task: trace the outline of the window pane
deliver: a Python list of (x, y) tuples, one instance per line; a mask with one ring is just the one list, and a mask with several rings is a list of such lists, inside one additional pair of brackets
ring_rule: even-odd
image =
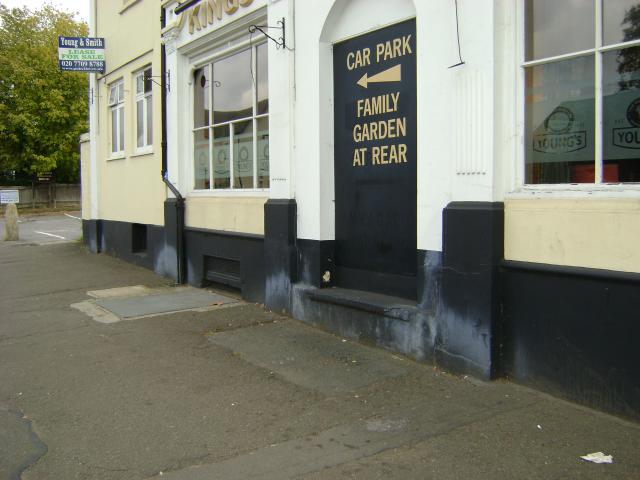
[(267, 51), (267, 44), (263, 43), (257, 47), (257, 114), (268, 113), (268, 77), (267, 58), (268, 60)]
[(607, 0), (603, 2), (603, 36), (604, 44), (607, 45), (634, 40), (640, 38), (640, 1), (636, 0)]
[(144, 89), (144, 81), (142, 73), (141, 75), (136, 75), (136, 94), (138, 94), (143, 93)]
[(526, 125), (525, 182), (531, 184), (576, 183), (594, 182), (594, 56), (589, 56), (532, 67), (526, 68), (526, 94), (525, 119)]
[(268, 117), (257, 119), (257, 150), (258, 188), (269, 188), (269, 132)]
[(640, 47), (626, 49), (606, 52), (603, 57), (603, 89), (604, 157), (603, 182), (640, 182)]
[(136, 128), (137, 138), (136, 145), (139, 149), (144, 146), (144, 104), (143, 100), (136, 101), (136, 112), (137, 110), (136, 116), (137, 120), (136, 124)]
[(590, 0), (567, 1), (549, 0), (526, 0), (525, 5), (526, 27), (526, 61), (594, 48), (595, 44), (595, 25), (594, 2)]
[[(251, 50), (249, 49), (215, 62), (213, 68), (214, 90), (213, 89), (214, 111), (213, 120), (215, 124), (252, 116), (253, 112), (253, 93), (251, 65)], [(255, 71), (252, 75), (255, 79)]]
[(118, 152), (118, 129), (117, 120), (118, 110), (114, 108), (111, 112), (111, 149), (112, 153)]
[(117, 87), (118, 93), (118, 101), (121, 102), (124, 100), (124, 86), (123, 82), (120, 82)]
[(214, 188), (218, 189), (230, 187), (230, 178), (229, 129), (229, 125), (225, 125), (219, 127), (213, 128), (213, 157), (214, 183)]
[(114, 86), (109, 89), (109, 99), (108, 104), (111, 105), (115, 104), (117, 100), (117, 88), (118, 87)]
[(253, 181), (253, 120), (249, 120), (233, 124), (234, 130), (234, 146), (233, 150), (234, 164), (234, 188), (254, 188)]
[(210, 119), (209, 114), (210, 102), (209, 97), (210, 93), (209, 66), (198, 69), (194, 72), (194, 127), (208, 126)]
[(153, 127), (152, 104), (152, 97), (147, 95), (146, 102), (147, 111), (146, 120), (147, 128), (146, 145), (152, 145), (153, 141)]
[(147, 69), (144, 73), (144, 92), (146, 93), (151, 92), (152, 86), (152, 78), (151, 80), (152, 73), (151, 69)]
[(208, 189), (210, 185), (210, 153), (208, 129), (194, 131), (194, 189)]
[(124, 109), (125, 108), (121, 107), (118, 109), (119, 113), (119, 125), (120, 147), (120, 151), (124, 151), (125, 146), (124, 143)]

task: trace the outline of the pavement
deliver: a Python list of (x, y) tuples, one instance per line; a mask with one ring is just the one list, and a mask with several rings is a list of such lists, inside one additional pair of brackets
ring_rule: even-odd
[[(212, 479), (580, 479), (640, 479), (640, 425), (563, 401), (505, 381), (486, 383), (469, 378), (453, 376), (386, 351), (350, 342), (239, 299), (231, 291), (211, 292), (176, 287), (151, 272), (104, 255), (91, 255), (77, 242), (38, 245), (27, 242), (0, 242), (0, 479), (160, 479), (183, 480)], [(614, 458), (611, 464), (592, 464), (579, 457), (600, 451)], [(181, 311), (149, 308), (151, 297), (167, 305), (174, 294)]]

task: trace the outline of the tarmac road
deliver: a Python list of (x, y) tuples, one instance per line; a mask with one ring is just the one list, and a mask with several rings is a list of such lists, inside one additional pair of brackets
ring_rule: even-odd
[[(138, 285), (170, 289), (169, 282), (148, 271), (103, 255), (90, 255), (77, 242), (35, 246), (0, 241), (0, 479), (42, 480), (46, 479), (173, 480), (222, 479), (436, 479), (440, 480), (553, 479), (640, 479), (640, 425), (577, 406), (507, 382), (484, 383), (453, 376), (380, 350), (350, 342), (253, 305), (242, 303), (103, 324), (69, 306), (90, 299), (86, 291)], [(578, 457), (598, 451), (613, 455), (613, 464), (592, 464)]]
[[(24, 244), (44, 245), (55, 243), (73, 242), (79, 240), (82, 234), (82, 225), (80, 212), (67, 212), (63, 213), (27, 215), (19, 217), (19, 243)], [(4, 239), (5, 229), (5, 220), (3, 215), (0, 219), (0, 239)]]

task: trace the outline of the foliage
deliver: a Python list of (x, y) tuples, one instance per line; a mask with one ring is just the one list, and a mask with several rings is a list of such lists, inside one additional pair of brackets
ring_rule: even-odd
[(78, 180), (79, 153), (79, 135), (88, 130), (87, 119), (88, 84), (86, 74), (58, 71), (58, 36), (87, 36), (88, 30), (86, 24), (75, 21), (72, 14), (61, 11), (50, 5), (46, 5), (34, 11), (24, 8), (8, 8), (0, 3), (0, 171), (16, 171), (19, 176), (55, 172), (58, 181), (74, 182)]

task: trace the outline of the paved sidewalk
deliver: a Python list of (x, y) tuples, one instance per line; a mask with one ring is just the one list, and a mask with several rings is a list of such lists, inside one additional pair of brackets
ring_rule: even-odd
[[(38, 246), (0, 243), (0, 479), (176, 479), (472, 479), (640, 479), (640, 425), (560, 401), (507, 382), (484, 383), (453, 376), (380, 350), (348, 342), (251, 304), (214, 302), (206, 308), (102, 322), (70, 305), (92, 300), (86, 292), (132, 286), (139, 295), (173, 287), (150, 272), (103, 255), (90, 255), (75, 243)], [(613, 464), (592, 464), (579, 456), (599, 451), (613, 455)]]

